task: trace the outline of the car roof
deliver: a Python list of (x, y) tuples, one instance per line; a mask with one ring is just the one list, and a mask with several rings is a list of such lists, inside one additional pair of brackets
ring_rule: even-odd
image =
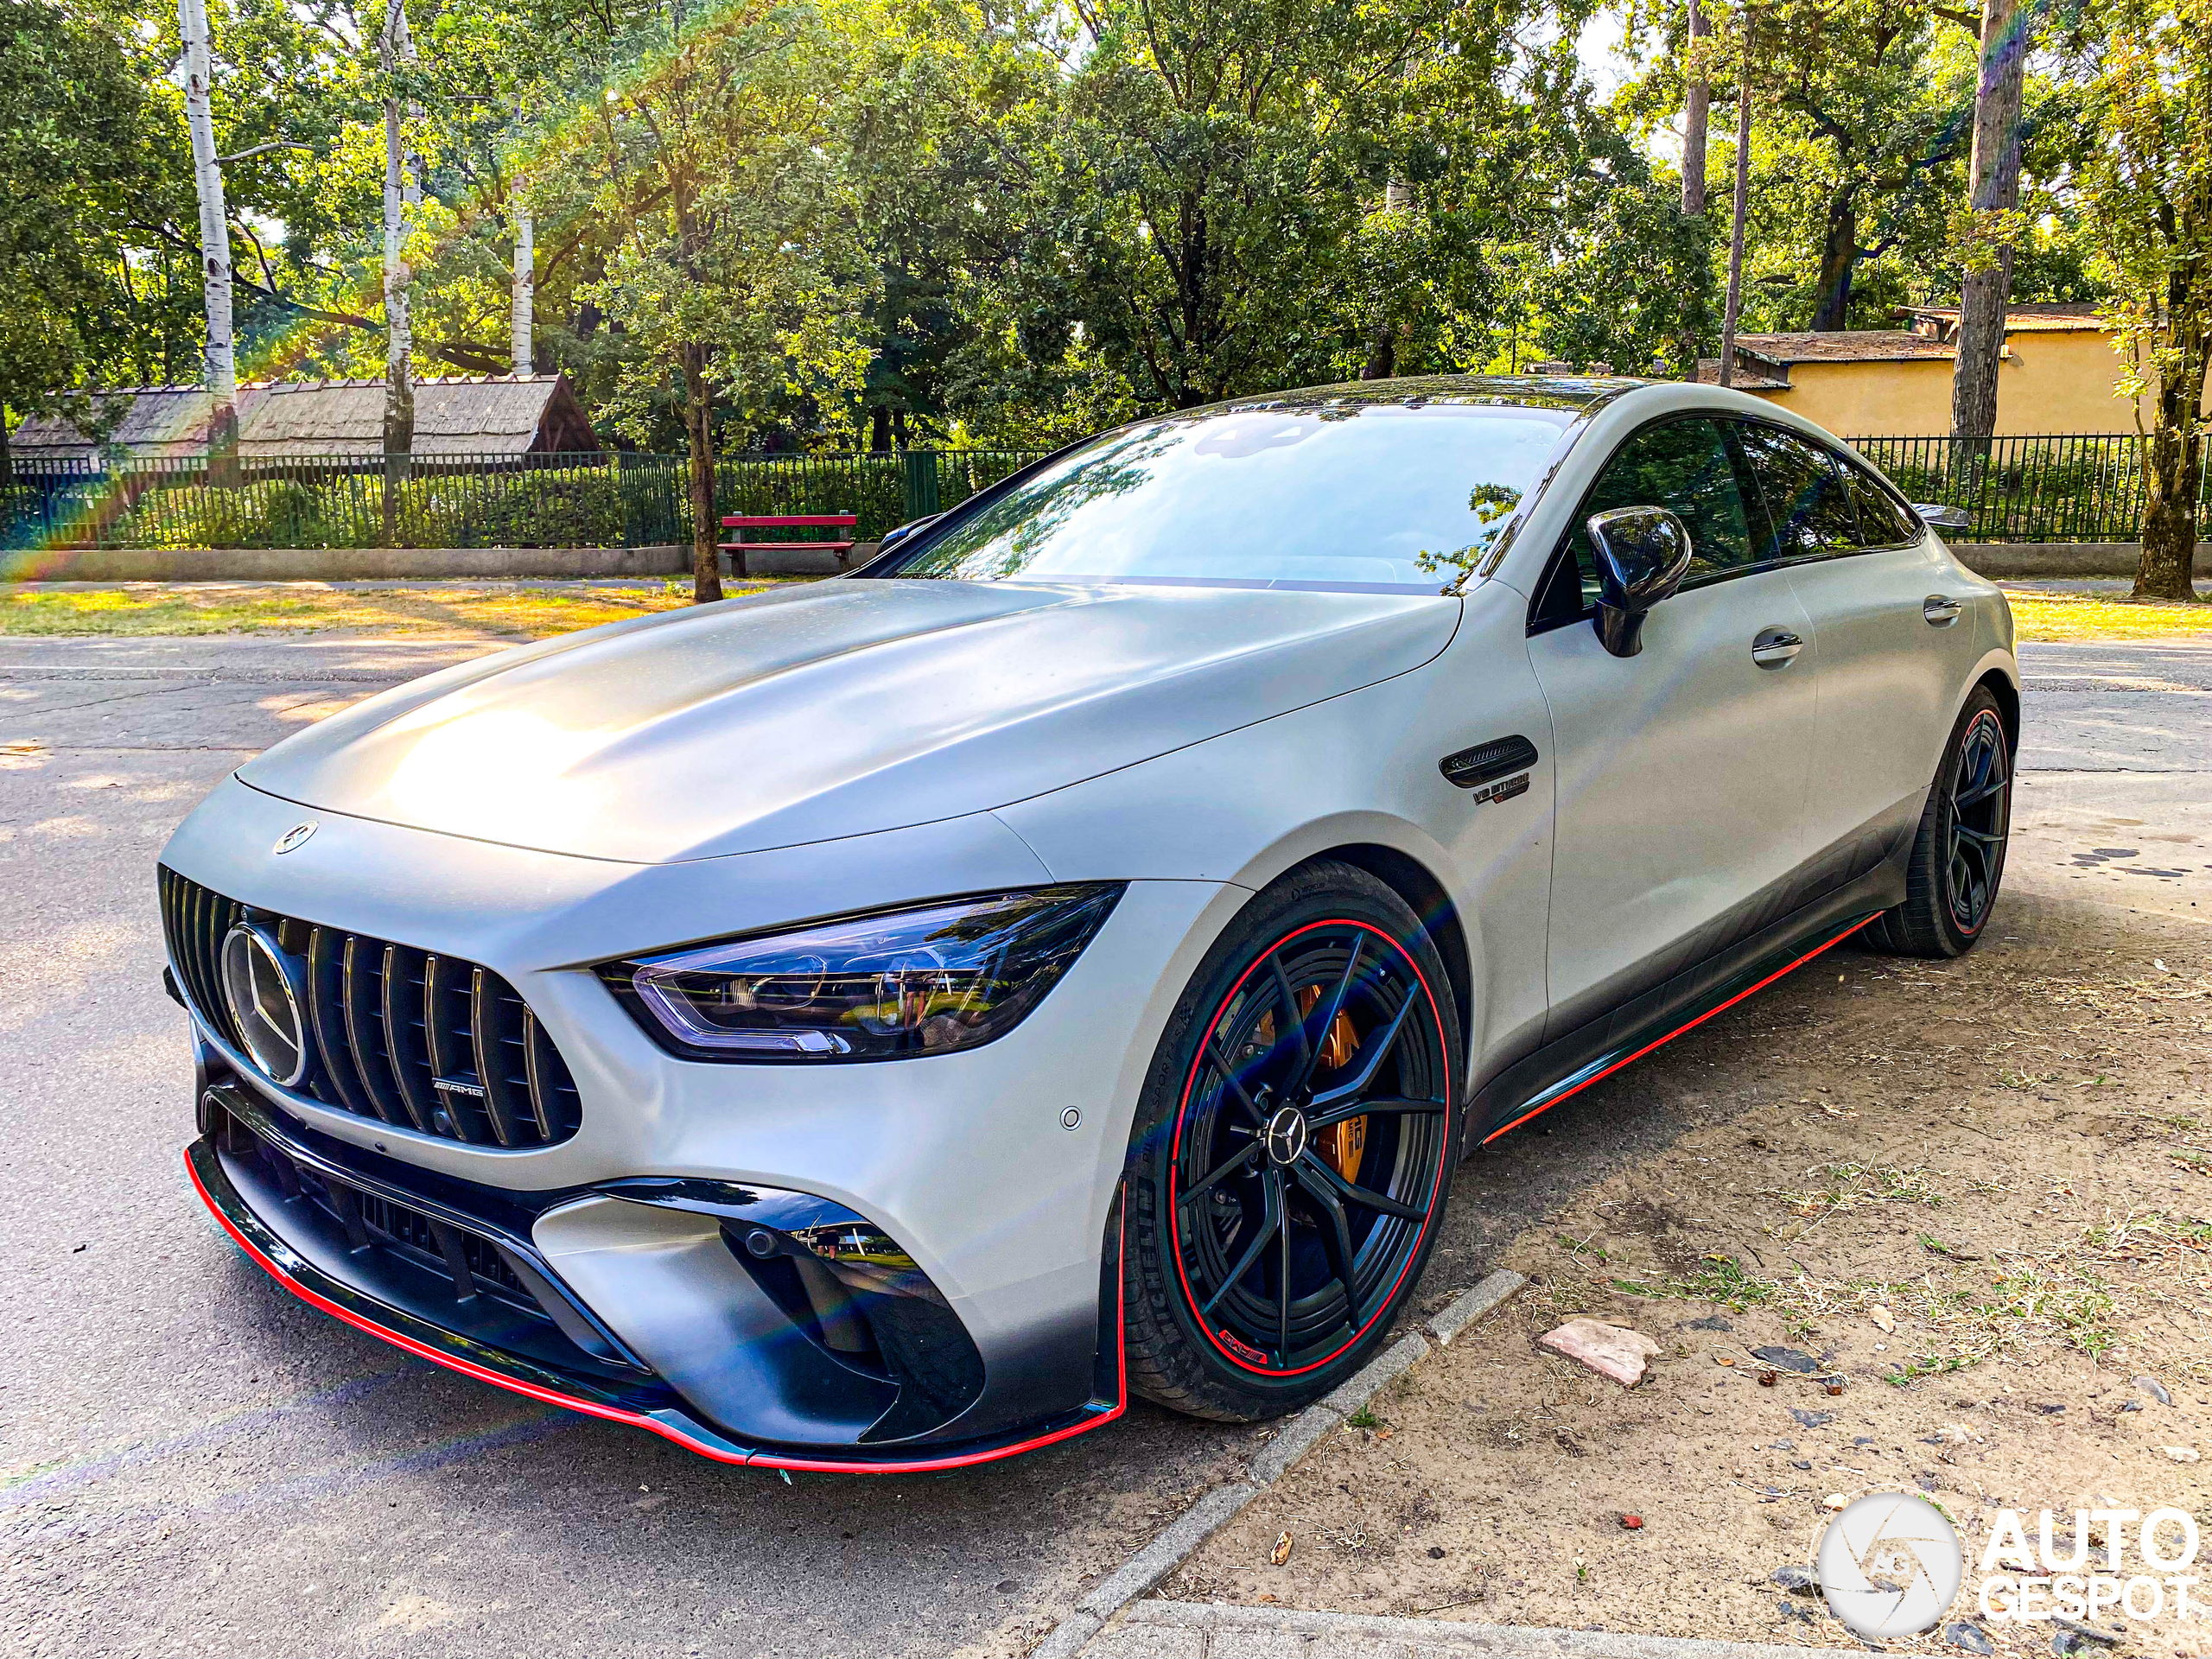
[(1441, 404), (1526, 408), (1583, 414), (1618, 395), (1649, 383), (1629, 378), (1547, 375), (1443, 375), (1344, 383), (1242, 397), (1180, 412), (1186, 416), (1204, 416), (1248, 411), (1273, 410), (1313, 412), (1389, 405), (1414, 408)]

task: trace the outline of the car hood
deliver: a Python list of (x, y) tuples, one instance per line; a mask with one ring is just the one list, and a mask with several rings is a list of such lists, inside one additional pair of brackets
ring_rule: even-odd
[(1434, 595), (1137, 586), (1083, 587), (908, 580), (836, 580), (596, 628), (460, 665), (369, 699), (281, 743), (239, 770), (248, 785), (307, 807), (541, 850), (638, 862), (709, 857), (902, 828), (1023, 799), (1413, 669), (1443, 650), (1459, 620), (1459, 602)]

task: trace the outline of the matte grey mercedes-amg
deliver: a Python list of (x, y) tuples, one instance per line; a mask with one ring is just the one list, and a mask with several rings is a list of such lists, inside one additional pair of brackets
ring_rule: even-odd
[(241, 767), (175, 833), (158, 873), (174, 992), (191, 1012), (199, 1067), (191, 1179), (238, 1244), (289, 1288), (346, 1322), (470, 1376), (757, 1466), (871, 1471), (954, 1466), (1046, 1445), (1115, 1420), (1133, 1394), (1223, 1421), (1281, 1414), (1326, 1392), (1384, 1342), (1423, 1269), (1459, 1158), (1849, 936), (1890, 952), (1955, 957), (1983, 930), (2002, 878), (2020, 698), (2010, 612), (1907, 499), (1846, 445), (1773, 405), (1726, 390), (1610, 380), (1463, 378), (1319, 388), (1144, 419), (1058, 454), (893, 537), (849, 575), (572, 634), (442, 671), (329, 717)]

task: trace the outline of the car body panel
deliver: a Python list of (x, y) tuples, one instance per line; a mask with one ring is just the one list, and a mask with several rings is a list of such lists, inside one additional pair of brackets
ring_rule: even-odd
[(1452, 616), (1425, 595), (1169, 587), (1077, 588), (1014, 583), (834, 581), (807, 589), (668, 614), (502, 667), (498, 658), (428, 697), (402, 692), (370, 702), (290, 738), (240, 769), (252, 786), (308, 807), (521, 847), (641, 863), (709, 858), (885, 830), (968, 814), (1096, 774), (1405, 671), (1433, 655), (1448, 640)]

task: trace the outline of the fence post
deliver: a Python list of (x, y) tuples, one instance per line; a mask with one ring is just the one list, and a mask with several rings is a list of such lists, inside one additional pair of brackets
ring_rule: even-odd
[(935, 451), (903, 451), (903, 505), (906, 521), (930, 516), (939, 511), (938, 455)]

